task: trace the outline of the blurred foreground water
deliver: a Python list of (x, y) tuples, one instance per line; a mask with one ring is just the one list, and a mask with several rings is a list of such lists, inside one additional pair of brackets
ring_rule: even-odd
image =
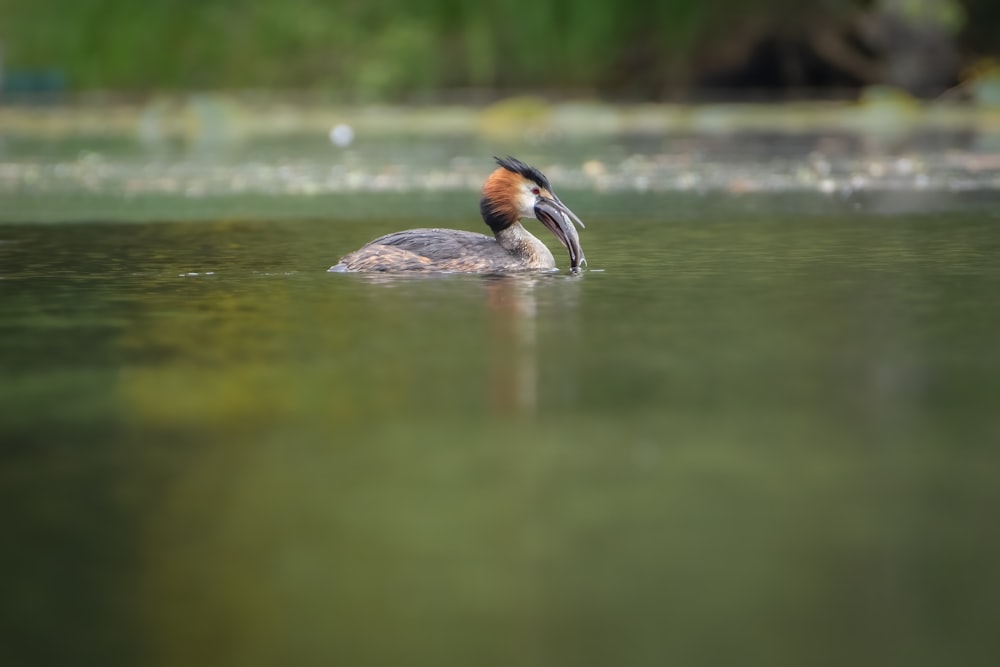
[[(857, 137), (753, 135), (746, 137), (627, 138), (563, 142), (420, 139), (356, 143), (347, 150), (304, 139), (204, 148), (138, 146), (127, 141), (6, 138), (0, 160), (0, 523), (3, 527), (0, 662), (6, 664), (325, 665), (995, 664), (1000, 647), (993, 625), (1000, 596), (1000, 415), (1000, 310), (1000, 197), (994, 189), (1000, 162), (978, 135), (926, 136), (906, 145), (872, 147)], [(378, 278), (325, 273), (340, 255), (383, 233), (412, 226), (479, 228), (475, 191), (493, 153), (511, 152), (545, 167), (559, 194), (589, 225), (581, 235), (592, 269), (580, 275)]]

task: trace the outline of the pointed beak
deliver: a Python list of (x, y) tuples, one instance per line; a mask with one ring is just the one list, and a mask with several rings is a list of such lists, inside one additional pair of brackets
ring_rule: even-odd
[(575, 221), (582, 229), (584, 226), (581, 220), (553, 194), (552, 197), (538, 196), (534, 207), (535, 217), (550, 230), (569, 251), (572, 269), (580, 268), (586, 261), (576, 228), (572, 225)]

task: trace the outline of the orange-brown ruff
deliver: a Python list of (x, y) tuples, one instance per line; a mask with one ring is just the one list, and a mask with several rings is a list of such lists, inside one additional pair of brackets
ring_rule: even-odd
[(583, 223), (553, 193), (547, 179), (541, 172), (512, 157), (495, 158), (499, 166), (487, 179), (482, 190), (480, 208), (483, 219), (493, 232), (493, 237), (470, 232), (445, 229), (414, 229), (386, 235), (343, 257), (330, 271), (337, 272), (434, 272), (501, 273), (534, 270), (551, 270), (556, 268), (555, 259), (547, 246), (525, 229), (519, 221), (523, 218), (535, 218), (548, 228), (569, 251), (571, 268), (576, 269), (586, 262), (573, 221), (583, 227)]

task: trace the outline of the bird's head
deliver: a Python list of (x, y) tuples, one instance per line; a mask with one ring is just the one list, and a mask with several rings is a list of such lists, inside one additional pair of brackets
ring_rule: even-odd
[(537, 169), (509, 156), (505, 158), (495, 158), (499, 168), (492, 172), (484, 184), (480, 204), (483, 219), (495, 233), (507, 228), (523, 218), (535, 218), (548, 228), (569, 251), (572, 269), (580, 267), (585, 261), (577, 232), (572, 223), (576, 222), (583, 229), (583, 223), (552, 191), (547, 178)]

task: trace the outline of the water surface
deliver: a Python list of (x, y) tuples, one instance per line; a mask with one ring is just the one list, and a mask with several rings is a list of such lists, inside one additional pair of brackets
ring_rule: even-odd
[(569, 190), (561, 196), (589, 223), (581, 237), (591, 265), (583, 274), (379, 278), (325, 273), (340, 255), (385, 232), (442, 223), (477, 230), (474, 195), (448, 192), (416, 209), (352, 215), (332, 198), (328, 217), (296, 198), (228, 199), (229, 216), (210, 207), (172, 217), (169, 196), (125, 225), (80, 202), (75, 221), (0, 225), (0, 523), (5, 527), (0, 563), (5, 579), (0, 660), (5, 664), (649, 664), (996, 664), (1000, 496), (1000, 347), (999, 199), (987, 191), (973, 195), (598, 193)]

